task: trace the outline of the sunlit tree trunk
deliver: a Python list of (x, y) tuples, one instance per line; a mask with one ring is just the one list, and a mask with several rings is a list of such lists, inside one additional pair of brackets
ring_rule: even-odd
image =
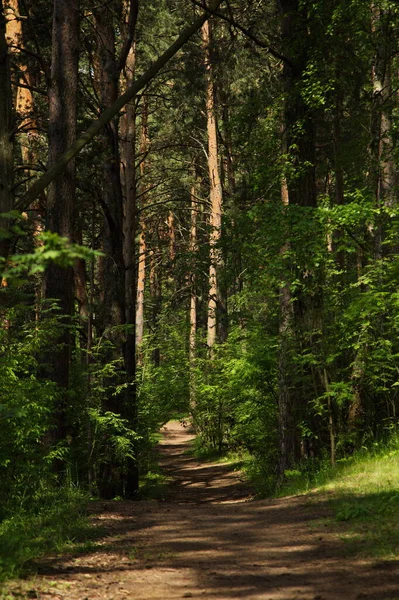
[[(295, 421), (294, 416), (292, 392), (292, 382), (290, 360), (293, 344), (293, 324), (294, 318), (291, 294), (286, 275), (282, 274), (284, 281), (280, 284), (279, 295), (279, 307), (280, 311), (279, 330), (278, 367), (278, 393), (279, 403), (278, 407), (280, 452), (279, 457), (279, 474), (282, 475), (294, 462), (297, 454), (296, 449)], [(281, 183), (281, 198), (284, 212), (289, 204), (289, 196), (286, 178), (284, 176)], [(281, 247), (280, 253), (284, 261), (289, 249), (289, 244), (286, 240)], [(288, 237), (288, 229), (284, 232)]]
[[(139, 232), (138, 266), (137, 287), (136, 330), (136, 349), (140, 355), (140, 348), (143, 342), (144, 330), (144, 300), (146, 272), (146, 254), (147, 250), (146, 243), (146, 224), (144, 211), (142, 209), (139, 221)], [(145, 178), (148, 165), (147, 158), (150, 143), (148, 129), (148, 98), (144, 96), (142, 102), (141, 126), (140, 149), (140, 166), (141, 188), (142, 207), (146, 200), (146, 187)]]
[(197, 249), (197, 219), (198, 213), (196, 197), (197, 193), (195, 182), (191, 187), (191, 208), (190, 231), (190, 240), (189, 245), (190, 255), (193, 267), (190, 274), (190, 296), (189, 319), (190, 323), (189, 338), (189, 355), (190, 377), (190, 411), (195, 423), (196, 401), (195, 378), (195, 371), (197, 352), (197, 302), (196, 283), (195, 260)]
[(150, 253), (150, 287), (151, 309), (151, 329), (153, 333), (153, 340), (154, 340), (152, 352), (152, 361), (156, 367), (160, 366), (161, 357), (160, 352), (160, 348), (156, 342), (158, 330), (158, 326), (162, 303), (161, 257), (161, 253), (156, 246)]
[[(217, 341), (218, 319), (218, 306), (220, 302), (219, 276), (223, 261), (219, 245), (222, 233), (222, 212), (223, 202), (222, 187), (219, 169), (219, 163), (216, 118), (215, 93), (213, 75), (211, 46), (212, 42), (210, 24), (208, 20), (202, 27), (202, 36), (205, 53), (206, 81), (206, 108), (208, 143), (208, 161), (210, 192), (210, 235), (209, 239), (210, 249), (209, 290), (207, 330), (207, 344), (210, 352)], [(225, 331), (221, 337), (225, 338)]]
[[(14, 154), (12, 134), (13, 123), (12, 120), (12, 100), (11, 81), (8, 49), (6, 39), (6, 23), (3, 10), (4, 9), (3, 2), (0, 2), (0, 213), (7, 213), (13, 209), (13, 160)], [(6, 258), (9, 251), (9, 239), (3, 234), (8, 232), (10, 223), (9, 219), (0, 218), (0, 256)]]
[(167, 222), (168, 226), (169, 242), (169, 260), (173, 263), (175, 259), (176, 255), (176, 242), (175, 221), (174, 212), (169, 212)]
[(11, 53), (14, 54), (18, 69), (18, 75), (16, 79), (15, 108), (18, 119), (18, 124), (22, 159), (27, 166), (27, 172), (34, 162), (35, 156), (35, 152), (30, 142), (37, 134), (37, 125), (34, 114), (34, 101), (31, 89), (32, 82), (30, 73), (23, 54), (25, 47), (19, 4), (19, 0), (4, 0), (7, 25), (7, 40)]

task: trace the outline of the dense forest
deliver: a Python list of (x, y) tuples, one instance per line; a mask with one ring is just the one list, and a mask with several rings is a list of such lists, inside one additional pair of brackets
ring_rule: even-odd
[(50, 486), (75, 485), (103, 498), (137, 498), (156, 430), (172, 416), (191, 416), (201, 446), (219, 452), (239, 449), (251, 454), (271, 493), (293, 469), (337, 461), (390, 434), (397, 426), (399, 403), (399, 225), (398, 214), (399, 56), (399, 6), (395, 0), (152, 0), (0, 0), (0, 249), (2, 277), (0, 295), (0, 501), (2, 517)]

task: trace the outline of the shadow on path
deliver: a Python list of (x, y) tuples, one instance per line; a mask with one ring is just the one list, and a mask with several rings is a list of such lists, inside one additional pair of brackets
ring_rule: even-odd
[(57, 557), (42, 563), (40, 577), (34, 582), (36, 598), (58, 600), (176, 600), (180, 598), (231, 600), (238, 598), (251, 600), (399, 600), (399, 561), (374, 562), (345, 557), (345, 543), (328, 528), (329, 498), (307, 496), (261, 501), (251, 501), (247, 487), (227, 465), (201, 463), (184, 453), (193, 436), (178, 423), (168, 423), (163, 432), (164, 436), (160, 450), (162, 467), (175, 480), (168, 502), (149, 501), (137, 502), (100, 502), (93, 504), (93, 521), (105, 528), (105, 534), (98, 545), (81, 556)]

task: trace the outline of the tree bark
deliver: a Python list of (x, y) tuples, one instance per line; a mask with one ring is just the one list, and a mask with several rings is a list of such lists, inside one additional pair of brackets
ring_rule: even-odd
[[(9, 55), (6, 39), (6, 23), (4, 15), (4, 8), (2, 0), (0, 2), (0, 213), (8, 213), (14, 208), (13, 195), (13, 168), (14, 152), (12, 134), (13, 123), (12, 114), (12, 97)], [(0, 256), (6, 258), (9, 251), (9, 241), (10, 219), (0, 217)]]
[(190, 256), (193, 266), (190, 275), (190, 296), (189, 319), (190, 323), (189, 340), (189, 356), (190, 378), (190, 412), (195, 425), (196, 404), (195, 371), (197, 352), (197, 302), (196, 285), (195, 262), (195, 256), (198, 250), (197, 235), (197, 205), (196, 200), (197, 192), (195, 182), (191, 187), (191, 208), (190, 239), (189, 246)]
[(31, 76), (23, 54), (25, 46), (22, 25), (18, 0), (4, 0), (7, 26), (7, 43), (17, 63), (18, 74), (17, 79), (17, 87), (15, 95), (15, 109), (18, 120), (18, 127), (22, 137), (21, 152), (23, 162), (29, 165), (34, 164), (35, 153), (32, 148), (30, 142), (37, 134), (37, 124), (34, 115), (34, 101), (32, 92), (30, 88), (31, 84)]
[[(125, 294), (123, 246), (123, 202), (121, 182), (118, 131), (118, 121), (114, 118), (104, 128), (101, 135), (103, 170), (102, 203), (104, 214), (104, 229), (103, 248), (105, 255), (103, 269), (103, 282), (104, 304), (101, 317), (103, 330), (115, 325), (119, 326), (125, 324)], [(101, 109), (106, 109), (114, 103), (118, 96), (118, 77), (117, 62), (115, 52), (115, 34), (111, 12), (108, 6), (102, 6), (93, 10), (96, 28), (98, 53), (96, 68), (96, 79)], [(120, 330), (117, 334), (110, 336), (117, 345), (122, 345), (123, 336)]]
[[(51, 80), (49, 91), (49, 163), (50, 169), (73, 143), (76, 137), (78, 62), (79, 50), (79, 0), (54, 0), (53, 13)], [(66, 328), (59, 340), (59, 349), (52, 354), (52, 377), (59, 386), (67, 388), (69, 384), (69, 372), (71, 352), (71, 334), (68, 327), (73, 313), (74, 297), (74, 276), (72, 267), (64, 269), (52, 263), (45, 273), (45, 298), (56, 300)], [(76, 177), (75, 162), (71, 160), (64, 170), (50, 183), (48, 194), (47, 229), (73, 241), (74, 230)], [(61, 407), (58, 417), (58, 439), (62, 438), (64, 433), (63, 412), (65, 407)]]
[[(146, 271), (146, 254), (147, 250), (146, 235), (146, 224), (144, 211), (141, 211), (141, 217), (139, 220), (139, 228), (140, 232), (139, 239), (138, 262), (137, 292), (136, 311), (136, 347), (138, 354), (138, 360), (142, 361), (140, 350), (143, 341), (144, 333), (144, 302)], [(140, 165), (141, 191), (142, 203), (146, 202), (146, 188), (145, 179), (147, 168), (147, 155), (149, 151), (148, 112), (148, 98), (144, 94), (142, 103), (141, 126), (140, 150), (141, 160)]]
[[(126, 105), (126, 111), (121, 121), (122, 139), (122, 146), (123, 186), (125, 198), (124, 241), (125, 287), (125, 304), (126, 336), (124, 352), (124, 362), (127, 385), (124, 401), (125, 413), (134, 431), (137, 431), (138, 421), (138, 414), (136, 380), (136, 348), (135, 339), (136, 317), (136, 250), (135, 245), (137, 204), (136, 191), (136, 110), (134, 101)], [(126, 40), (131, 36), (131, 43), (125, 61), (124, 76), (122, 80), (122, 85), (127, 88), (131, 86), (134, 79), (136, 64), (135, 26), (138, 12), (138, 0), (134, 0), (124, 3), (125, 35)], [(135, 449), (135, 459), (129, 459), (125, 485), (125, 496), (129, 498), (136, 498), (139, 488), (139, 478), (136, 447)]]
[[(309, 50), (306, 7), (298, 0), (280, 0), (282, 23), (281, 27), (283, 52), (288, 59), (284, 62), (283, 75), (283, 83), (285, 95), (283, 122), (282, 151), (295, 175), (284, 177), (282, 187), (282, 199), (284, 207), (293, 206), (309, 209), (317, 207), (315, 167), (315, 140), (313, 115), (300, 92), (300, 81), (307, 63)], [(307, 288), (315, 275), (307, 272), (299, 257), (296, 268), (299, 272), (297, 276), (304, 281), (302, 289), (292, 291), (289, 282), (292, 276), (292, 266), (287, 264), (282, 275), (284, 282), (280, 290), (279, 359), (279, 417), (280, 451), (279, 468), (280, 476), (300, 458), (303, 445), (300, 435), (298, 425), (301, 421), (312, 418), (305, 406), (313, 391), (313, 375), (308, 371), (299, 373), (298, 368), (293, 360), (295, 353), (301, 353), (305, 349), (310, 351), (317, 318), (320, 301), (318, 294), (308, 295)], [(289, 252), (300, 257), (302, 244), (307, 242), (298, 235), (291, 237), (289, 222), (283, 235), (290, 240)], [(287, 240), (282, 247), (283, 253), (288, 244)], [(312, 215), (307, 211), (307, 218), (311, 219)]]
[(210, 253), (208, 310), (207, 327), (207, 343), (210, 353), (217, 340), (218, 320), (218, 308), (220, 304), (219, 274), (223, 263), (221, 251), (219, 247), (222, 233), (222, 212), (223, 200), (221, 179), (219, 169), (219, 162), (216, 118), (215, 95), (212, 64), (211, 45), (212, 41), (210, 24), (207, 20), (202, 27), (202, 36), (205, 53), (206, 83), (206, 108), (208, 143), (208, 162), (210, 193), (210, 233), (209, 237)]

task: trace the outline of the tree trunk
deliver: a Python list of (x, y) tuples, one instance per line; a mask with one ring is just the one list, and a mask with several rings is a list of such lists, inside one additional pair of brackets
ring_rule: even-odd
[[(376, 51), (374, 63), (372, 70), (373, 98), (372, 108), (371, 155), (372, 166), (371, 174), (377, 209), (386, 206), (393, 206), (397, 200), (397, 176), (393, 153), (392, 100), (392, 68), (393, 46), (393, 32), (390, 11), (380, 8), (373, 1), (371, 6), (372, 14), (372, 30), (376, 40)], [(383, 243), (383, 226), (380, 221), (375, 228), (375, 248), (376, 258), (381, 258)]]
[[(79, 44), (79, 0), (54, 0), (53, 17), (52, 42), (51, 82), (49, 90), (49, 166), (54, 165), (76, 139), (77, 93)], [(49, 185), (48, 196), (47, 226), (49, 230), (73, 241), (75, 212), (75, 195), (76, 181), (75, 162), (71, 161), (62, 173)], [(63, 316), (63, 324), (68, 327), (73, 313), (74, 299), (74, 276), (72, 267), (64, 269), (52, 263), (45, 273), (45, 295), (47, 299), (55, 299), (59, 307), (59, 314)], [(52, 355), (52, 377), (57, 384), (64, 388), (68, 388), (72, 340), (70, 331), (67, 327), (59, 340), (59, 348)], [(58, 417), (58, 433), (56, 439), (63, 438), (65, 431), (65, 427), (63, 411), (65, 407), (61, 407)]]
[(19, 4), (18, 0), (4, 0), (7, 25), (7, 40), (10, 50), (17, 62), (18, 71), (17, 84), (17, 88), (15, 96), (15, 109), (18, 119), (18, 128), (22, 137), (21, 150), (22, 159), (28, 166), (27, 171), (29, 171), (29, 165), (34, 164), (35, 153), (32, 148), (30, 142), (33, 136), (37, 135), (37, 124), (34, 115), (34, 101), (32, 92), (30, 88), (31, 84), (31, 76), (24, 58), (23, 50), (25, 49), (22, 25), (22, 20), (20, 16)]
[[(308, 294), (307, 289), (316, 274), (308, 273), (298, 257), (298, 275), (303, 281), (302, 289), (293, 289), (286, 283), (280, 289), (279, 392), (280, 455), (279, 466), (280, 476), (300, 458), (303, 441), (300, 437), (298, 425), (304, 420), (312, 420), (307, 407), (308, 398), (312, 397), (314, 378), (310, 368), (300, 373), (293, 359), (296, 353), (312, 352), (313, 332), (321, 326), (315, 321), (320, 318), (320, 294)], [(316, 207), (315, 148), (313, 114), (302, 97), (299, 84), (307, 63), (307, 55), (309, 43), (305, 42), (308, 36), (306, 8), (302, 7), (299, 0), (280, 0), (282, 19), (282, 37), (284, 53), (287, 58), (283, 71), (283, 81), (285, 96), (283, 123), (283, 155), (288, 157), (294, 175), (283, 180), (282, 189), (283, 204), (307, 209)], [(301, 256), (301, 248), (308, 240), (300, 239), (300, 235), (291, 236), (289, 223), (284, 235), (290, 237), (290, 254)], [(286, 272), (282, 274), (284, 282), (290, 281), (293, 275), (291, 265), (287, 265)], [(311, 220), (312, 214), (307, 210), (306, 217)], [(288, 246), (284, 242), (282, 252)]]
[[(125, 299), (126, 323), (127, 327), (124, 354), (124, 364), (128, 386), (125, 393), (125, 408), (124, 412), (134, 431), (137, 431), (138, 421), (138, 414), (136, 380), (136, 346), (135, 339), (136, 317), (136, 250), (135, 246), (137, 202), (136, 195), (136, 108), (133, 100), (126, 107), (126, 112), (122, 119), (121, 125), (122, 133), (122, 153), (123, 179), (125, 196), (124, 247), (125, 277)], [(136, 63), (136, 46), (134, 38), (134, 33), (138, 10), (137, 0), (124, 4), (125, 27), (125, 38), (132, 37), (132, 42), (127, 54), (125, 68), (125, 75), (123, 85), (127, 88), (131, 86), (134, 78)], [(125, 496), (129, 498), (137, 497), (139, 486), (139, 478), (137, 458), (137, 449), (135, 448), (135, 459), (129, 459), (125, 487)]]
[[(147, 250), (146, 243), (146, 224), (144, 211), (142, 209), (139, 221), (140, 234), (139, 239), (138, 272), (137, 283), (136, 326), (136, 348), (138, 353), (138, 357), (141, 363), (140, 349), (142, 345), (144, 333), (144, 300), (146, 272), (146, 254)], [(147, 96), (143, 96), (141, 122), (140, 155), (140, 166), (141, 188), (142, 208), (146, 200), (147, 193), (145, 179), (147, 167), (147, 155), (149, 151), (148, 112), (148, 100)]]
[[(104, 212), (104, 227), (103, 250), (106, 255), (103, 266), (103, 284), (104, 304), (101, 317), (103, 331), (112, 326), (119, 326), (125, 324), (125, 285), (124, 278), (125, 274), (123, 254), (123, 202), (120, 172), (120, 164), (117, 120), (113, 119), (105, 127), (101, 136), (103, 167), (102, 207)], [(96, 26), (98, 50), (96, 69), (96, 81), (102, 111), (113, 104), (118, 96), (118, 73), (115, 52), (115, 35), (112, 17), (112, 13), (106, 5), (93, 10)], [(117, 334), (111, 336), (112, 341), (118, 346), (122, 347), (123, 335), (119, 329)]]
[[(213, 75), (211, 48), (212, 41), (210, 24), (207, 20), (202, 27), (202, 36), (205, 53), (206, 81), (206, 107), (208, 142), (208, 161), (210, 192), (210, 200), (211, 210), (209, 223), (210, 227), (210, 235), (209, 239), (210, 251), (209, 284), (208, 314), (207, 325), (207, 343), (210, 353), (217, 340), (218, 326), (218, 308), (220, 304), (219, 274), (223, 264), (222, 255), (219, 245), (222, 233), (222, 208), (223, 204), (222, 189), (219, 166), (216, 118), (215, 93)], [(220, 341), (224, 341), (226, 336), (223, 330)]]
[[(162, 303), (162, 289), (161, 270), (160, 259), (161, 253), (155, 248), (150, 253), (150, 286), (151, 308), (151, 327), (153, 334), (153, 341), (155, 342), (157, 338), (157, 332)], [(159, 346), (155, 343), (155, 346), (153, 343), (152, 358), (153, 364), (159, 368), (161, 359), (160, 350)]]
[[(3, 2), (0, 0), (0, 213), (8, 213), (14, 208), (13, 203), (13, 165), (14, 153), (12, 135), (13, 122), (12, 121), (12, 100), (11, 81), (8, 49), (6, 39), (6, 23), (3, 10)], [(9, 241), (10, 219), (0, 217), (0, 257), (6, 258), (9, 251)]]
[(190, 236), (189, 248), (190, 256), (193, 266), (190, 276), (190, 296), (189, 319), (190, 323), (189, 340), (189, 355), (190, 377), (190, 412), (195, 425), (196, 401), (195, 378), (195, 371), (197, 351), (197, 302), (196, 285), (195, 262), (195, 258), (197, 251), (197, 217), (196, 186), (194, 182), (191, 188), (191, 213)]

